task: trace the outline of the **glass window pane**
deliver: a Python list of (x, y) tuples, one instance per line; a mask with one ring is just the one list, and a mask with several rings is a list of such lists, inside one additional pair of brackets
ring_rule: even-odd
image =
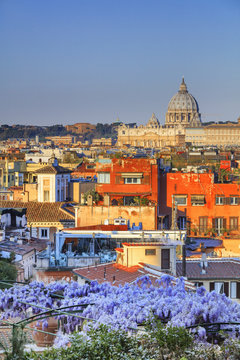
[(223, 282), (215, 282), (215, 291), (219, 294), (223, 294), (224, 290), (224, 286)]
[(231, 282), (230, 285), (230, 294), (231, 298), (235, 299), (236, 297), (236, 291), (237, 289), (236, 282)]

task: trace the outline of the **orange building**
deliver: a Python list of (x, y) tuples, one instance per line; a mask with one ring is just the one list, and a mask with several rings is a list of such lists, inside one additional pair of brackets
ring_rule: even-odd
[(139, 205), (158, 204), (159, 186), (159, 163), (157, 159), (133, 158), (125, 158), (121, 159), (99, 159), (96, 165), (97, 181), (96, 190), (101, 196), (108, 195), (109, 197), (109, 201), (111, 205), (134, 205), (141, 204)]
[(101, 224), (106, 222), (113, 223), (114, 219), (121, 218), (130, 222), (130, 225), (142, 223), (143, 230), (154, 230), (158, 229), (158, 208), (159, 186), (159, 161), (156, 159), (136, 159), (132, 158), (116, 159), (110, 159), (106, 158), (97, 160), (95, 169), (97, 180), (95, 191), (100, 195), (100, 199), (94, 199), (90, 194), (87, 200), (87, 205), (79, 205), (76, 211), (76, 225), (81, 226)]
[(208, 235), (211, 233), (215, 233), (219, 235), (226, 233), (239, 234), (240, 198), (240, 185), (236, 183), (216, 183), (214, 180), (214, 174), (210, 172), (201, 174), (193, 173), (185, 173), (177, 172), (175, 173), (166, 173), (161, 176), (160, 186), (161, 190), (160, 199), (160, 213), (163, 219), (163, 227), (170, 227), (174, 228), (178, 226), (181, 229), (188, 227), (194, 234)]
[(93, 180), (95, 175), (96, 175), (96, 169), (95, 171), (96, 166), (95, 163), (89, 163), (83, 162), (79, 165), (72, 171), (71, 176), (73, 178), (82, 178), (90, 180)]

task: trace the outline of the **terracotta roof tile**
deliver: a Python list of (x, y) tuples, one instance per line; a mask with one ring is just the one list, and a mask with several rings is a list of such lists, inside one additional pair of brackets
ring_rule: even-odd
[(69, 230), (94, 230), (111, 231), (128, 231), (128, 225), (116, 225), (110, 224), (108, 225), (94, 225), (78, 227), (72, 228), (67, 229)]
[[(87, 280), (92, 281), (97, 280), (100, 284), (106, 281), (112, 283), (117, 286), (121, 284), (122, 286), (126, 283), (130, 283), (134, 282), (138, 278), (149, 273), (144, 269), (139, 266), (135, 266), (132, 268), (128, 268), (116, 266), (112, 263), (110, 264), (102, 264), (97, 266), (93, 266), (75, 269), (74, 268), (74, 273), (83, 278)], [(105, 279), (103, 278), (105, 273)]]
[(74, 220), (74, 216), (63, 209), (62, 206), (66, 203), (58, 202), (53, 203), (47, 202), (31, 202), (9, 201), (0, 201), (0, 208), (26, 208), (26, 215), (28, 223), (31, 222), (58, 222), (64, 220)]
[(67, 173), (71, 173), (71, 170), (70, 170), (58, 165), (56, 166), (51, 165), (47, 165), (33, 172), (36, 174), (56, 174)]
[[(209, 260), (207, 261), (208, 265), (206, 268), (206, 273), (202, 275), (202, 268), (200, 264), (200, 258), (197, 262), (192, 260), (186, 262), (186, 272), (188, 280), (195, 279), (240, 279), (240, 261), (233, 259), (229, 259)], [(177, 276), (182, 276), (182, 262), (178, 261), (177, 264)]]

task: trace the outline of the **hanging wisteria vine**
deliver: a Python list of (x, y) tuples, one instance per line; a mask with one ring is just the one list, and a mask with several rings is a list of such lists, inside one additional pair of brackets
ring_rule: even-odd
[[(223, 295), (212, 292), (207, 292), (202, 286), (195, 291), (186, 290), (183, 278), (173, 284), (171, 276), (166, 275), (152, 282), (148, 276), (144, 276), (138, 279), (132, 284), (126, 284), (122, 286), (114, 286), (109, 283), (100, 284), (94, 280), (91, 284), (80, 285), (76, 282), (66, 283), (56, 282), (45, 286), (40, 282), (33, 282), (28, 285), (22, 286), (16, 285), (11, 288), (0, 291), (0, 305), (1, 319), (6, 319), (18, 317), (22, 319), (28, 318), (30, 309), (33, 314), (40, 314), (43, 308), (52, 309), (57, 309), (61, 307), (66, 307), (65, 311), (70, 312), (73, 305), (79, 305), (75, 310), (82, 309), (80, 315), (92, 321), (92, 326), (96, 327), (103, 323), (114, 329), (123, 329), (127, 331), (134, 328), (148, 320), (150, 316), (155, 316), (163, 321), (167, 326), (182, 326), (186, 327), (204, 323), (240, 321), (240, 305)], [(59, 314), (55, 313), (56, 317), (65, 319), (65, 333), (72, 333), (78, 324), (83, 325), (86, 331), (89, 324), (76, 316), (77, 312), (72, 315)], [(205, 336), (205, 330), (201, 326), (198, 330), (200, 338)], [(42, 323), (42, 329), (47, 328), (48, 324), (46, 318)], [(88, 306), (81, 307), (84, 303)]]

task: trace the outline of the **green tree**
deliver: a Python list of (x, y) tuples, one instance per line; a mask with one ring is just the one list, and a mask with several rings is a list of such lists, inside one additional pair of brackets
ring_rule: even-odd
[[(3, 260), (0, 260), (0, 279), (2, 280), (9, 281), (7, 280), (15, 281), (17, 277), (17, 270), (15, 266), (9, 263), (5, 260), (1, 259)], [(2, 284), (0, 284), (0, 288), (2, 288), (5, 286)]]

